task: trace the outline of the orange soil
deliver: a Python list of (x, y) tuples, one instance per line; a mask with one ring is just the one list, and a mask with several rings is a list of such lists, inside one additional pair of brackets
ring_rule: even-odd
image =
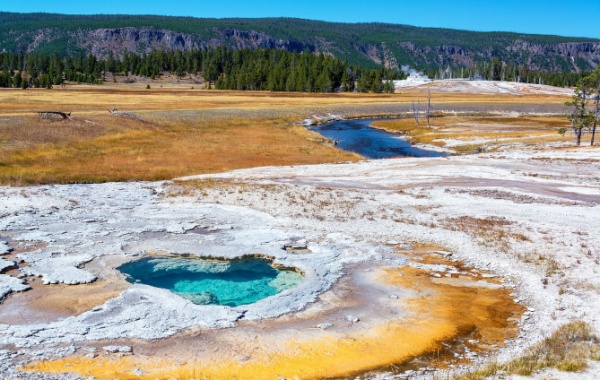
[[(34, 363), (23, 369), (29, 372), (46, 372), (55, 373), (72, 372), (85, 376), (92, 376), (102, 379), (153, 379), (166, 378), (189, 379), (195, 378), (212, 379), (229, 379), (238, 378), (251, 379), (280, 377), (302, 379), (352, 376), (358, 373), (404, 362), (416, 356), (441, 350), (441, 342), (467, 336), (480, 342), (470, 349), (485, 351), (493, 345), (500, 345), (517, 333), (515, 321), (522, 312), (522, 307), (514, 303), (505, 289), (494, 287), (493, 280), (485, 282), (490, 286), (477, 286), (476, 281), (483, 281), (479, 273), (439, 282), (428, 272), (410, 267), (386, 267), (378, 269), (375, 276), (376, 282), (401, 289), (410, 289), (418, 295), (407, 299), (390, 299), (384, 302), (397, 303), (399, 308), (411, 311), (401, 317), (384, 318), (375, 324), (338, 330), (266, 330), (259, 334), (254, 330), (236, 328), (214, 333), (210, 343), (199, 338), (196, 348), (188, 347), (187, 356), (172, 358), (168, 354), (144, 355), (137, 354), (126, 357), (72, 357), (59, 360)], [(449, 263), (435, 256), (425, 256), (425, 263)], [(450, 263), (464, 271), (460, 264)], [(141, 374), (135, 373), (136, 368), (145, 372)]]

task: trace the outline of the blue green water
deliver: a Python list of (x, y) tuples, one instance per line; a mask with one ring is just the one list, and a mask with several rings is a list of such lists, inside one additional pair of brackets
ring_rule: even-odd
[(294, 271), (277, 269), (270, 265), (269, 261), (261, 259), (215, 260), (192, 258), (166, 257), (144, 258), (121, 265), (117, 269), (126, 275), (128, 281), (132, 283), (139, 283), (170, 290), (180, 296), (200, 305), (214, 304), (230, 306), (237, 306), (250, 304), (296, 286), (302, 279), (302, 275)]
[(391, 133), (374, 128), (369, 125), (375, 120), (367, 119), (365, 120), (347, 120), (329, 123), (313, 128), (313, 130), (328, 138), (336, 140), (338, 143), (337, 147), (341, 149), (357, 153), (367, 158), (374, 159), (381, 159), (401, 156), (420, 157), (438, 157), (445, 156), (448, 154), (413, 147), (409, 142)]

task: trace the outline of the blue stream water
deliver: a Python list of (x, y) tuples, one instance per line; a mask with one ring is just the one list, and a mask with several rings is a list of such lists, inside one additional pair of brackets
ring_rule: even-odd
[(197, 304), (215, 304), (235, 306), (250, 304), (296, 286), (303, 277), (295, 271), (274, 269), (268, 261), (259, 259), (233, 260), (206, 260), (195, 258), (153, 257), (138, 260), (124, 264), (116, 268), (126, 275), (128, 281), (133, 283), (137, 282), (152, 286), (169, 290)]
[(424, 157), (440, 157), (447, 154), (413, 147), (405, 140), (391, 133), (370, 127), (374, 119), (364, 119), (360, 120), (348, 120), (329, 123), (311, 129), (328, 138), (338, 141), (338, 148), (357, 153), (367, 158), (378, 159), (401, 156)]

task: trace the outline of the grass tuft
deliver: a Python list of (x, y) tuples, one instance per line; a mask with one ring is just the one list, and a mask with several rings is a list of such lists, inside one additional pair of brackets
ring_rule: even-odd
[(538, 371), (550, 368), (554, 368), (564, 372), (577, 372), (585, 370), (588, 366), (588, 360), (600, 361), (600, 340), (594, 334), (590, 325), (581, 321), (577, 321), (562, 326), (550, 336), (528, 350), (524, 355), (506, 363), (492, 363), (484, 367), (468, 373), (456, 376), (453, 380), (482, 380), (494, 375), (503, 374), (530, 376)]

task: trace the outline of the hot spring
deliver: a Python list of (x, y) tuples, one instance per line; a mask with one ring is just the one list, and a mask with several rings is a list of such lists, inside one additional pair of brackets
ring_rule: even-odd
[(228, 260), (206, 259), (182, 257), (148, 257), (123, 264), (116, 269), (126, 275), (127, 281), (134, 283), (140, 283), (169, 290), (178, 295), (198, 305), (216, 305), (237, 306), (250, 304), (294, 287), (299, 284), (302, 279), (302, 275), (293, 270), (274, 268), (270, 260), (259, 258), (247, 258)]

